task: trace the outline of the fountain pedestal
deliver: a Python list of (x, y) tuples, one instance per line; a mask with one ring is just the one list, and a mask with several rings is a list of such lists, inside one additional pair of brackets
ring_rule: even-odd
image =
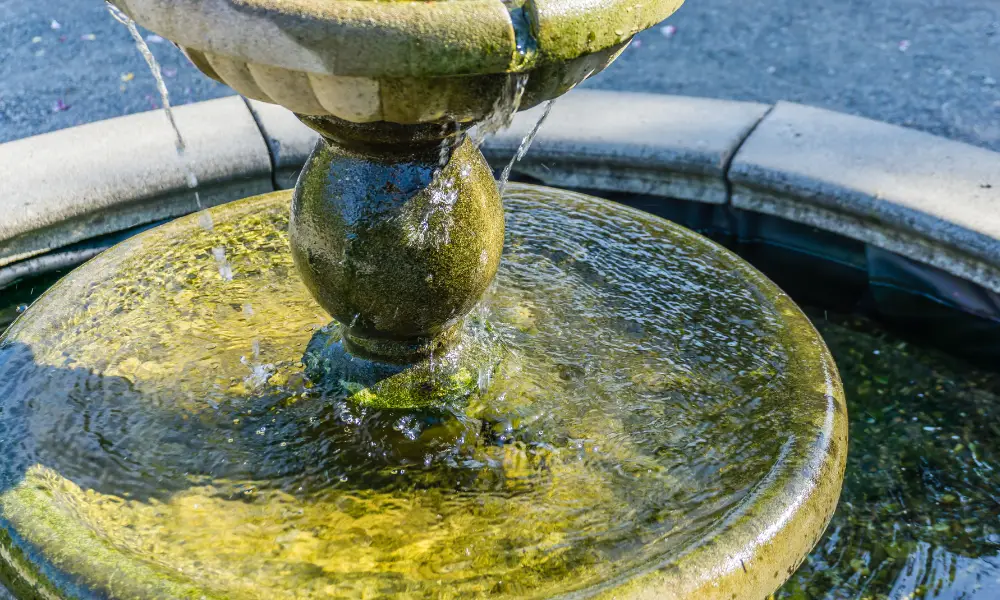
[(290, 236), (293, 256), (303, 281), (323, 308), (343, 325), (344, 344), (349, 352), (361, 358), (395, 364), (410, 364), (435, 354), (444, 355), (460, 336), (462, 321), (479, 300), (496, 273), (503, 246), (504, 222), (500, 197), (490, 169), (481, 153), (458, 128), (436, 125), (354, 124), (329, 117), (302, 117), (324, 136), (303, 170), (292, 201)]
[(632, 0), (584, 5), (572, 0), (504, 4), (498, 1), (466, 0), (460, 3), (277, 0), (234, 1), (116, 0), (115, 4), (137, 21), (181, 45), (196, 67), (248, 97), (281, 104), (323, 135), (299, 180), (292, 205), (291, 242), (297, 270), (316, 299), (342, 326), (343, 346), (349, 354), (388, 365), (413, 364), (449, 350), (461, 336), (462, 320), (478, 301), (496, 273), (503, 244), (503, 218), (499, 194), (488, 165), (464, 132), (479, 122), (486, 130), (508, 122), (513, 112), (556, 97), (608, 65), (636, 33), (671, 14), (680, 0), (658, 0), (640, 5)]

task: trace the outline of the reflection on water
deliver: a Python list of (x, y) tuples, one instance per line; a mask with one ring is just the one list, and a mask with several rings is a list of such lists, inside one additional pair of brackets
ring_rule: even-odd
[(792, 579), (775, 597), (784, 600), (905, 600), (921, 598), (948, 600), (993, 600), (1000, 597), (1000, 375), (978, 370), (943, 354), (907, 344), (867, 320), (813, 311), (810, 315), (826, 339), (842, 374), (850, 417), (850, 451), (841, 502), (824, 539)]

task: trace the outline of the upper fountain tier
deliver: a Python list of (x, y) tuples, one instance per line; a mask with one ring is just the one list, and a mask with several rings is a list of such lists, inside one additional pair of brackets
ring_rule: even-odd
[(389, 121), (399, 123), (418, 123), (445, 120), (476, 121), (490, 114), (508, 81), (507, 73), (530, 73), (521, 103), (522, 109), (560, 95), (609, 64), (635, 34), (670, 16), (684, 0), (528, 0), (522, 3), (497, 0), (453, 0), (444, 2), (351, 0), (113, 0), (114, 4), (144, 26), (180, 45), (199, 69), (250, 98), (280, 104), (301, 115), (333, 116), (355, 122)]

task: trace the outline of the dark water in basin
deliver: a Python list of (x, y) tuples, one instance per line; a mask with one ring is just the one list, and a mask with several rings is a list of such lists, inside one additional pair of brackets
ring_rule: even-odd
[(844, 487), (838, 509), (823, 540), (775, 598), (783, 600), (908, 600), (920, 598), (948, 600), (989, 600), (1000, 598), (1000, 375), (977, 369), (937, 351), (909, 344), (865, 318), (807, 310), (832, 351), (841, 374), (848, 403), (850, 423), (850, 447)]

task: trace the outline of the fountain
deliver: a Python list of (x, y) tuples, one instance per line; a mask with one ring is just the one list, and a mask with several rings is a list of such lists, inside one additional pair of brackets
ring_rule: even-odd
[(556, 97), (609, 64), (635, 34), (673, 13), (679, 1), (375, 2), (367, 0), (117, 0), (126, 15), (179, 44), (199, 69), (251, 98), (282, 104), (322, 136), (295, 188), (210, 209), (142, 233), (105, 252), (56, 284), (9, 328), (0, 347), (0, 578), (18, 598), (180, 598), (551, 597), (757, 599), (775, 591), (819, 539), (837, 503), (846, 453), (846, 416), (836, 368), (816, 330), (785, 294), (738, 257), (677, 225), (594, 197), (514, 183), (502, 195), (475, 141), (520, 110)]

